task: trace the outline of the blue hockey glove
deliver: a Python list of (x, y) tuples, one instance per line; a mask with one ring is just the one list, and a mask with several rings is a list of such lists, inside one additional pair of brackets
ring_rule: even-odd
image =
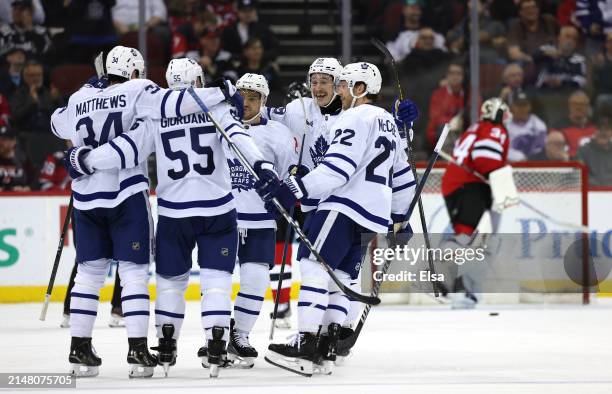
[(257, 161), (253, 167), (259, 179), (259, 180), (255, 182), (254, 186), (256, 190), (263, 200), (265, 201), (268, 195), (274, 193), (279, 186), (281, 182), (279, 179), (277, 174), (274, 170), (273, 164), (271, 162), (263, 161)]
[[(417, 105), (412, 101), (408, 99), (402, 100), (396, 99), (393, 106), (392, 111), (396, 124), (399, 130), (410, 130), (413, 122), (417, 120), (419, 116), (419, 111)], [(412, 140), (413, 135), (410, 135), (410, 140)]]
[(303, 177), (307, 175), (310, 171), (310, 169), (306, 166), (302, 164), (298, 165), (293, 165), (289, 166), (288, 171), (289, 174), (294, 176)]
[(225, 97), (226, 101), (234, 107), (236, 111), (236, 117), (240, 120), (242, 120), (244, 116), (244, 101), (242, 96), (238, 92), (235, 86), (228, 80), (224, 80), (221, 89)]
[(291, 176), (284, 180), (273, 192), (268, 194), (267, 198), (264, 198), (266, 210), (271, 213), (276, 213), (277, 211), (276, 207), (272, 201), (275, 197), (287, 212), (292, 208), (298, 200), (307, 196), (304, 186), (300, 179), (294, 176)]
[[(410, 240), (413, 236), (413, 231), (409, 223), (403, 226), (404, 215), (400, 215), (392, 214), (391, 217), (394, 224), (390, 225), (389, 224), (387, 236), (388, 247), (392, 248), (399, 245), (406, 245)], [(395, 233), (394, 227), (399, 224), (403, 225)]]
[(86, 156), (92, 149), (91, 147), (86, 146), (82, 147), (73, 147), (68, 149), (64, 157), (64, 164), (69, 173), (69, 174), (72, 179), (76, 179), (82, 176), (86, 175), (90, 175), (94, 173), (94, 169), (89, 169), (85, 164), (84, 160)]

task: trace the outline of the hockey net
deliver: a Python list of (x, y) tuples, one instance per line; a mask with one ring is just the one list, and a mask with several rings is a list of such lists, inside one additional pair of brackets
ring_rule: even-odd
[[(525, 274), (516, 280), (516, 291), (508, 291), (507, 286), (500, 292), (484, 293), (482, 298), (485, 303), (589, 303), (589, 287), (580, 284), (580, 279), (588, 278), (588, 256), (585, 252), (580, 255), (581, 273), (577, 283), (564, 266), (564, 255), (567, 249), (567, 242), (580, 242), (584, 251), (588, 250), (588, 235), (559, 222), (588, 226), (588, 181), (586, 168), (581, 163), (551, 162), (513, 163), (513, 174), (520, 197), (541, 212), (536, 212), (521, 204), (503, 211), (497, 233), (504, 237), (518, 240), (524, 249), (526, 240), (536, 246), (529, 253), (530, 261), (513, 261), (508, 263), (507, 269), (514, 270), (513, 264), (527, 266), (542, 265), (533, 272)], [(446, 162), (436, 166), (430, 174), (422, 195), (424, 209), (433, 248), (435, 240), (452, 231), (441, 191), (441, 180), (446, 167)], [(383, 283), (381, 295), (384, 301), (417, 304), (435, 303), (432, 296), (422, 291), (412, 291), (409, 282), (404, 287), (393, 284)], [(369, 261), (364, 264), (370, 275), (381, 268), (372, 263), (372, 249), (385, 241), (379, 239), (370, 246)], [(418, 208), (414, 212), (410, 222), (416, 234), (422, 232)], [(491, 232), (484, 219), (479, 226), (480, 232)], [(423, 175), (424, 167), (419, 166), (419, 176)]]

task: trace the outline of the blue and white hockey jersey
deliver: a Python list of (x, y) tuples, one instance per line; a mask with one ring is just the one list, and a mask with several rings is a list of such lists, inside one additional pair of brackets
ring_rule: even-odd
[[(295, 99), (285, 107), (267, 108), (266, 115), (268, 118), (282, 123), (289, 128), (293, 136), (293, 145), (298, 155), (301, 148), (302, 139), (307, 123), (308, 127), (304, 143), (304, 150), (302, 160), (302, 164), (306, 166), (311, 170), (317, 167), (322, 161), (331, 141), (332, 136), (331, 131), (341, 112), (340, 108), (337, 113), (331, 114), (322, 114), (321, 109), (313, 98), (307, 97), (303, 99), (307, 116), (304, 119), (304, 111), (299, 99)], [(304, 212), (313, 211), (317, 206), (320, 200), (312, 198), (301, 199), (301, 210)]]
[[(199, 216), (214, 216), (223, 214), (236, 207), (231, 191), (231, 184), (227, 158), (227, 144), (206, 114), (198, 113), (181, 117), (156, 120), (139, 118), (128, 132), (116, 139), (91, 151), (85, 158), (85, 164), (99, 172), (105, 172), (115, 168), (127, 169), (145, 162), (150, 153), (156, 151), (156, 158), (158, 185), (156, 189), (159, 215), (176, 218)], [(226, 102), (210, 107), (212, 115), (227, 132), (232, 140), (252, 164), (264, 158), (253, 142), (251, 138), (231, 113), (231, 106)]]
[(382, 108), (367, 104), (363, 104), (343, 112), (334, 125), (334, 137), (320, 166), (301, 179), (310, 198), (322, 198), (317, 210), (333, 210), (343, 213), (362, 226), (378, 233), (386, 233), (392, 214), (402, 215), (406, 213), (414, 195), (415, 183), (399, 133), (396, 128), (392, 115)]
[[(200, 107), (186, 91), (175, 91), (161, 88), (151, 81), (144, 79), (135, 79), (119, 84), (112, 85), (104, 89), (99, 89), (89, 85), (85, 85), (71, 96), (66, 107), (56, 109), (51, 118), (51, 128), (54, 134), (60, 138), (70, 140), (74, 146), (90, 146), (95, 148), (124, 134), (133, 123), (136, 118), (145, 117), (156, 119), (178, 116), (200, 112)], [(72, 186), (75, 208), (83, 210), (115, 207), (128, 197), (140, 191), (148, 189), (148, 180), (146, 164), (142, 163), (127, 170), (118, 170), (100, 171), (88, 177), (80, 177), (72, 182)], [(221, 90), (217, 88), (194, 89), (207, 106), (215, 105), (224, 100), (224, 96)], [(126, 142), (130, 142), (129, 138), (124, 137)]]
[[(261, 198), (253, 187), (255, 182), (254, 178), (246, 171), (238, 159), (231, 155), (228, 159), (232, 182), (232, 191), (235, 198), (238, 217), (238, 228), (276, 228), (275, 215), (267, 212)], [(261, 118), (260, 124), (252, 126), (245, 126), (246, 131), (251, 137), (263, 156), (265, 160), (273, 163), (281, 180), (287, 175), (289, 166), (297, 162), (297, 154), (294, 149), (292, 135), (288, 128), (278, 122)]]

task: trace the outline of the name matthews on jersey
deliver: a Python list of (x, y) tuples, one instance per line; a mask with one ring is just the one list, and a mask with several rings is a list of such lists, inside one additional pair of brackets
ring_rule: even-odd
[(89, 112), (104, 109), (125, 108), (127, 104), (125, 94), (109, 97), (93, 98), (85, 101), (81, 103), (76, 104), (76, 116), (80, 116)]

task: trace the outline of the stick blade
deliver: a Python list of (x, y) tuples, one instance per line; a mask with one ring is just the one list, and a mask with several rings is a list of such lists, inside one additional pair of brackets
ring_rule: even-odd
[(105, 74), (103, 60), (103, 52), (101, 51), (96, 57), (94, 61), (94, 65), (98, 78), (102, 78)]

